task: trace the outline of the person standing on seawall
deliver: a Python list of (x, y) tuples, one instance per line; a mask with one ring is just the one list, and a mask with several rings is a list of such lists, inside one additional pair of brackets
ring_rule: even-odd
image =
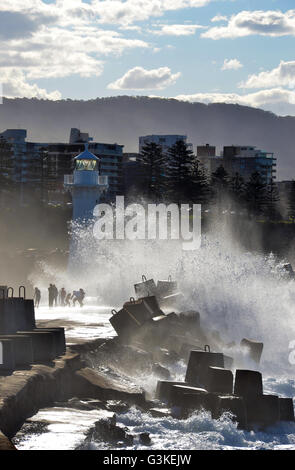
[(40, 303), (41, 297), (41, 293), (38, 287), (35, 287), (34, 294), (34, 304), (36, 308), (38, 308)]
[(57, 307), (58, 303), (58, 290), (55, 284), (53, 286), (53, 298), (54, 306)]
[(70, 307), (71, 305), (70, 300), (71, 302), (71, 293), (68, 293), (65, 300), (65, 306), (66, 306)]
[(53, 307), (54, 293), (54, 288), (52, 284), (50, 284), (48, 289), (49, 301), (49, 307), (51, 308)]
[(66, 306), (65, 305), (66, 292), (64, 287), (63, 286), (59, 293), (59, 302), (62, 307)]

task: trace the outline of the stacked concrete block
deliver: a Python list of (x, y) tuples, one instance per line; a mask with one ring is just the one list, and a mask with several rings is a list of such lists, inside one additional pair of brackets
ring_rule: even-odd
[(159, 280), (156, 285), (154, 279), (148, 279), (143, 274), (141, 282), (134, 285), (135, 292), (138, 298), (149, 296), (156, 296), (159, 303), (162, 308), (167, 308), (172, 306), (177, 301), (182, 297), (181, 293), (177, 292), (177, 282), (171, 280), (173, 279), (169, 276), (167, 280)]
[(214, 419), (218, 419), (225, 413), (230, 413), (232, 419), (238, 423), (238, 427), (243, 429), (247, 429), (247, 413), (244, 398), (230, 395), (225, 395), (223, 396), (218, 396), (215, 403), (215, 406), (212, 411), (212, 416)]
[(262, 374), (257, 371), (240, 369), (236, 370), (234, 385), (232, 370), (223, 368), (226, 362), (222, 353), (211, 352), (207, 346), (205, 351), (193, 350), (191, 351), (184, 383), (174, 382), (158, 382), (157, 391), (157, 398), (163, 401), (172, 408), (177, 408), (178, 417), (184, 418), (191, 412), (203, 409), (210, 412), (214, 419), (218, 419), (225, 412), (229, 412), (233, 419), (238, 423), (238, 427), (245, 429), (263, 429), (280, 421), (294, 421), (293, 399), (281, 398), (275, 395), (267, 395), (263, 393)]
[(244, 338), (245, 339), (242, 339), (240, 344), (242, 348), (246, 349), (249, 355), (250, 359), (251, 359), (258, 364), (259, 364), (263, 350), (263, 343), (248, 339)]
[(162, 401), (166, 403), (170, 403), (171, 401), (171, 396), (172, 390), (175, 385), (189, 385), (185, 382), (181, 381), (168, 381), (164, 380), (166, 381), (158, 381), (157, 384), (156, 393), (155, 395), (157, 399)]
[(208, 379), (208, 373), (209, 367), (215, 367), (224, 368), (224, 358), (222, 353), (218, 353), (212, 352), (208, 350), (207, 351), (193, 350), (190, 354), (188, 365), (185, 378), (185, 381), (193, 385), (202, 387), (206, 388), (206, 384)]
[(157, 296), (157, 287), (155, 283), (154, 279), (151, 279), (147, 280), (146, 276), (142, 274), (142, 282), (138, 283), (134, 285), (135, 292), (138, 297), (155, 296), (153, 295)]
[(279, 407), (280, 417), (280, 421), (284, 421), (293, 422), (294, 420), (294, 409), (293, 402), (292, 398), (279, 398)]
[(62, 327), (57, 327), (55, 328), (36, 328), (32, 331), (37, 332), (49, 332), (53, 336), (54, 348), (56, 357), (65, 354), (66, 350), (66, 345), (64, 328)]
[(6, 288), (2, 285), (0, 299), (0, 338), (3, 363), (0, 366), (0, 370), (13, 370), (17, 367), (27, 366), (35, 362), (48, 362), (65, 353), (66, 344), (65, 339), (64, 328), (36, 328), (34, 305), (33, 299), (26, 299), (25, 287), (21, 286), (18, 293), (20, 297), (14, 297), (14, 292), (12, 288)]
[(0, 373), (2, 372), (6, 372), (11, 371), (15, 369), (15, 358), (13, 344), (12, 340), (4, 338), (0, 340)]
[(232, 394), (233, 390), (233, 375), (232, 371), (224, 368), (218, 367), (214, 367), (210, 366), (207, 371), (207, 376), (205, 382), (206, 389), (210, 392), (217, 393)]
[(235, 377), (234, 394), (240, 396), (246, 397), (262, 395), (263, 393), (262, 374), (257, 371), (238, 369), (236, 372)]
[(10, 340), (13, 346), (14, 364), (16, 366), (28, 366), (34, 362), (32, 342), (31, 338), (27, 335), (22, 335), (16, 334), (14, 335), (10, 335), (0, 336), (0, 342), (3, 340)]
[(21, 335), (25, 335), (31, 338), (32, 344), (34, 362), (48, 362), (53, 360), (57, 355), (55, 347), (54, 338), (52, 332), (27, 331), (23, 331), (18, 333)]

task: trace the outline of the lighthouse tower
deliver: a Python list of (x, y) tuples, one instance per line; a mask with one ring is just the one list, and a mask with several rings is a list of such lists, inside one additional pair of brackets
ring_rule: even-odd
[(64, 180), (64, 186), (69, 189), (72, 195), (73, 213), (72, 218), (73, 222), (83, 223), (83, 225), (87, 225), (92, 221), (94, 207), (99, 203), (102, 193), (106, 192), (108, 188), (108, 176), (99, 176), (99, 163), (100, 159), (93, 154), (88, 149), (88, 144), (85, 144), (85, 150), (74, 159), (74, 170), (73, 175), (65, 175)]

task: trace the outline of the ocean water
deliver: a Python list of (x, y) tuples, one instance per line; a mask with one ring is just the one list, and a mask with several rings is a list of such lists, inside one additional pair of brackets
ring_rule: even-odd
[[(261, 432), (249, 432), (237, 429), (237, 424), (233, 422), (229, 414), (224, 414), (219, 420), (212, 420), (208, 412), (201, 412), (193, 414), (186, 420), (180, 420), (169, 417), (156, 418), (133, 407), (127, 412), (117, 414), (117, 424), (128, 428), (128, 432), (134, 436), (134, 442), (132, 446), (127, 446), (123, 444), (113, 445), (103, 442), (94, 440), (90, 441), (86, 440), (87, 435), (97, 420), (102, 419), (108, 416), (106, 412), (101, 410), (85, 411), (54, 407), (40, 411), (30, 421), (44, 423), (47, 427), (41, 432), (31, 432), (21, 437), (17, 444), (19, 450), (71, 450), (82, 448), (91, 450), (114, 449), (139, 450), (144, 449), (167, 450), (233, 450), (242, 449), (295, 450), (295, 423), (280, 423)], [(145, 446), (140, 443), (139, 436), (143, 432), (149, 432), (151, 440), (151, 446)], [(274, 382), (272, 390), (277, 390)], [(287, 383), (285, 385), (290, 389), (291, 385)], [(281, 383), (277, 389), (280, 390)]]

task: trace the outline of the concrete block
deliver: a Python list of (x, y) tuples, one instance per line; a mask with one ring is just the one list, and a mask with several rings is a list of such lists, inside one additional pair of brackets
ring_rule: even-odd
[(15, 321), (15, 332), (19, 330), (24, 330), (29, 329), (26, 320), (25, 313), (24, 298), (11, 297), (7, 299), (7, 303), (9, 304), (9, 308), (11, 312), (13, 312), (14, 317)]
[(293, 399), (291, 398), (279, 398), (279, 407), (280, 417), (280, 421), (288, 421), (293, 422), (294, 420), (294, 412)]
[(208, 369), (206, 381), (204, 385), (207, 391), (216, 393), (233, 394), (233, 374), (231, 370), (226, 369), (218, 367), (214, 367), (210, 366)]
[(150, 309), (152, 313), (152, 317), (163, 315), (163, 314), (162, 310), (161, 310), (156, 296), (152, 295), (148, 296), (137, 299), (140, 301), (144, 301), (149, 309)]
[(0, 371), (11, 371), (15, 369), (15, 360), (13, 344), (12, 340), (8, 339), (1, 339), (0, 342)]
[(185, 381), (193, 385), (199, 386), (203, 386), (204, 374), (206, 375), (208, 367), (212, 366), (224, 368), (224, 358), (222, 353), (217, 353), (204, 351), (194, 350), (189, 353), (190, 355), (188, 365), (186, 373)]
[(157, 296), (157, 288), (155, 283), (153, 279), (146, 280), (148, 279), (143, 275), (142, 278), (142, 282), (134, 285), (135, 292), (138, 298), (140, 297), (144, 297), (153, 295)]
[(178, 406), (188, 408), (189, 400), (192, 395), (207, 395), (208, 393), (205, 389), (182, 384), (174, 384), (171, 389), (168, 403), (172, 406)]
[(6, 299), (0, 298), (0, 334), (4, 335), (7, 334), (14, 334), (16, 331), (15, 313), (13, 307), (12, 309), (12, 304), (9, 299), (5, 298)]
[(138, 320), (131, 315), (129, 315), (127, 311), (123, 308), (118, 311), (112, 310), (112, 316), (109, 320), (114, 329), (120, 338), (128, 339), (131, 336), (142, 326)]
[(34, 363), (43, 362), (49, 362), (53, 360), (57, 355), (55, 347), (55, 343), (54, 336), (53, 332), (47, 331), (20, 331), (16, 334), (23, 335), (31, 337), (33, 350)]
[(145, 323), (153, 319), (151, 310), (148, 306), (144, 301), (137, 301), (135, 302), (129, 302), (125, 303), (122, 309), (118, 311), (112, 310), (112, 316), (109, 320), (118, 335), (123, 338), (127, 339), (136, 334), (138, 329), (142, 327)]
[(161, 309), (162, 308), (171, 308), (176, 304), (182, 301), (183, 299), (183, 294), (180, 292), (176, 292), (178, 293), (171, 294), (164, 297), (160, 297), (159, 301)]
[(173, 385), (187, 385), (187, 383), (182, 381), (183, 382), (171, 381), (158, 381), (155, 396), (155, 398), (164, 402), (168, 403), (170, 400), (170, 396), (172, 389)]
[(137, 300), (133, 302), (128, 302), (124, 303), (123, 307), (131, 317), (133, 316), (135, 320), (136, 322), (136, 320), (142, 325), (147, 321), (155, 317), (152, 310), (149, 307), (147, 303), (143, 300)]
[(219, 419), (224, 412), (230, 412), (233, 416), (233, 420), (237, 422), (240, 429), (245, 429), (247, 425), (247, 418), (246, 405), (244, 400), (242, 397), (230, 396), (218, 396), (216, 400), (216, 407), (212, 415), (213, 419)]
[(263, 394), (262, 375), (260, 372), (256, 371), (240, 369), (237, 369), (236, 371), (234, 389), (234, 393), (235, 395), (244, 397), (261, 395)]
[(195, 411), (199, 411), (203, 410), (208, 411), (212, 414), (216, 408), (216, 395), (208, 392), (202, 388), (182, 386), (176, 385), (172, 387), (169, 404), (173, 411), (174, 416), (175, 414), (175, 410), (179, 418), (187, 418), (189, 414)]
[(171, 280), (173, 279), (169, 278), (168, 280), (159, 280), (157, 283), (157, 294), (161, 297), (165, 297), (170, 295), (176, 293), (178, 286), (177, 287), (177, 282)]
[(263, 343), (252, 340), (251, 340), (244, 338), (243, 340), (242, 338), (240, 345), (248, 350), (250, 358), (257, 363), (261, 362), (260, 361), (263, 349)]
[(66, 351), (66, 347), (65, 332), (63, 327), (56, 327), (52, 328), (36, 328), (33, 330), (38, 332), (40, 331), (51, 332), (53, 335), (55, 348), (56, 352), (56, 356), (60, 356), (64, 354)]
[(25, 335), (19, 335), (15, 334), (15, 335), (0, 336), (0, 343), (4, 339), (8, 339), (12, 341), (14, 353), (15, 361), (15, 366), (26, 366), (32, 364), (34, 360), (33, 356), (33, 352), (32, 341), (30, 337)]
[(250, 429), (258, 427), (260, 429), (269, 426), (273, 425), (280, 420), (279, 403), (278, 396), (270, 395), (266, 395), (252, 396), (254, 395), (246, 397), (245, 399), (247, 414), (247, 425)]
[(224, 367), (227, 369), (232, 369), (234, 365), (234, 359), (232, 357), (225, 355), (224, 356)]
[(25, 313), (25, 317), (26, 325), (27, 325), (25, 329), (32, 329), (36, 328), (35, 313), (34, 307), (34, 303), (33, 299), (25, 299), (24, 301)]

